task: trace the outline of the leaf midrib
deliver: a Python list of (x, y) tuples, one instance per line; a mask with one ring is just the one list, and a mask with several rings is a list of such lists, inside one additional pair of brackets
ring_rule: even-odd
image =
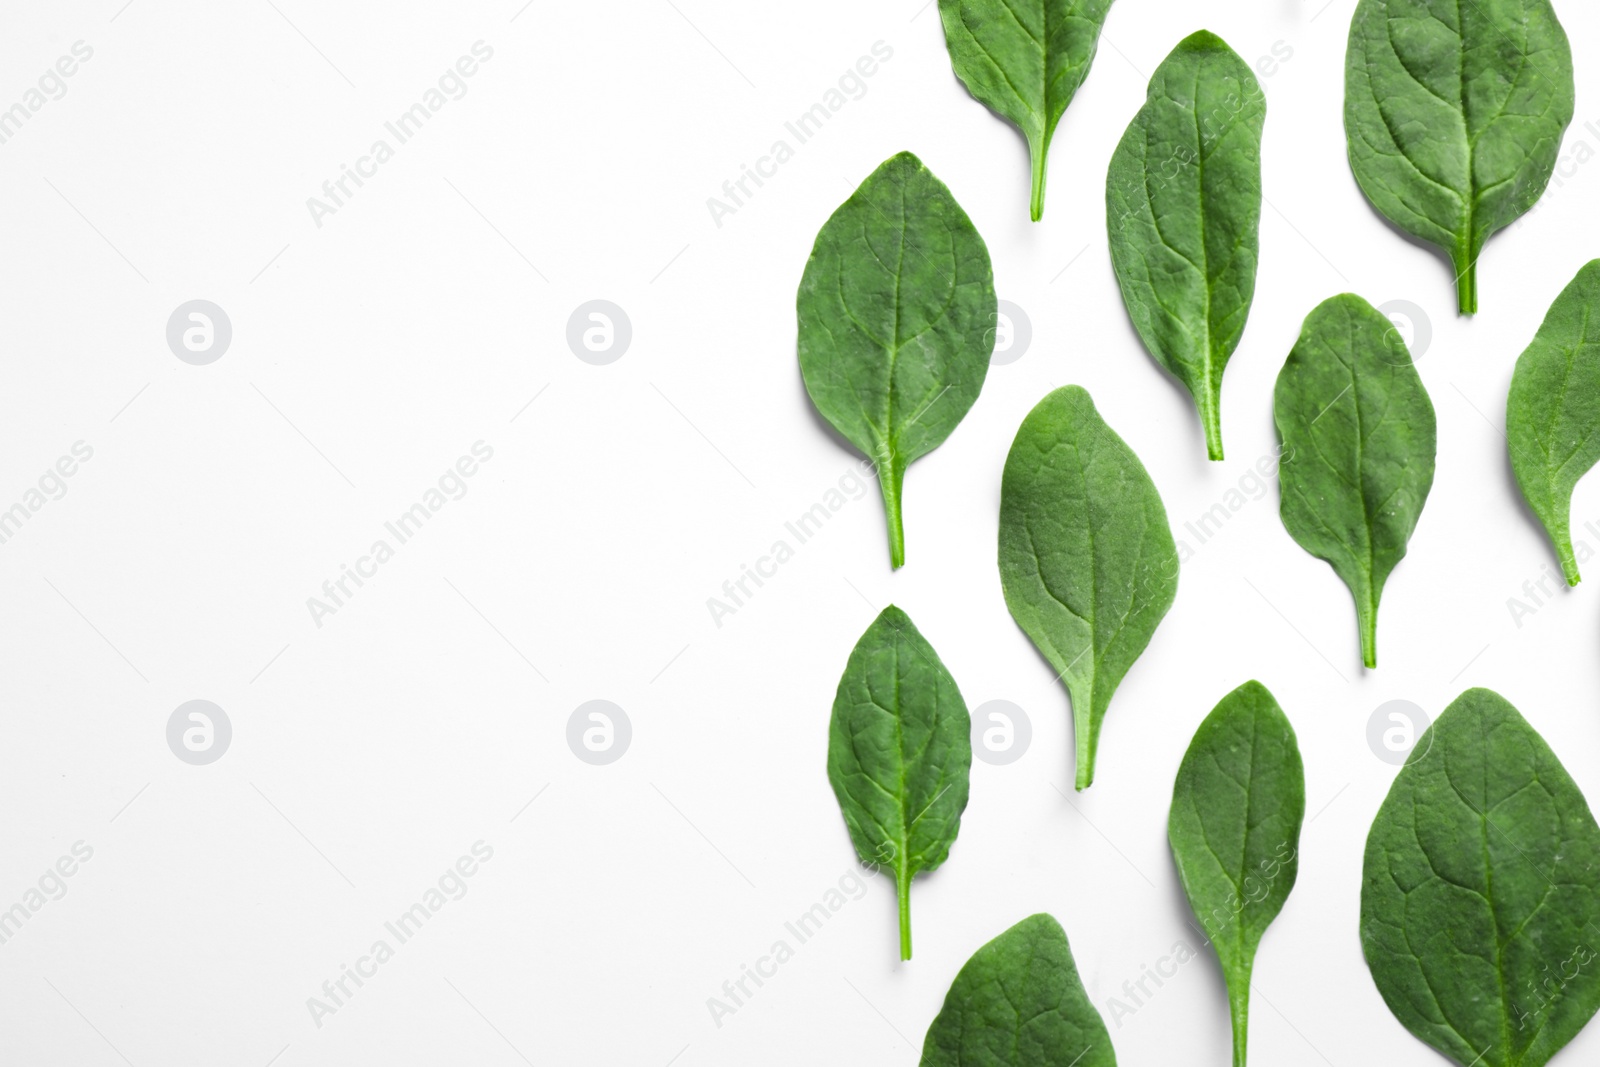
[(1355, 414), (1356, 471), (1358, 480), (1357, 494), (1363, 514), (1363, 529), (1366, 537), (1365, 588), (1363, 592), (1368, 612), (1375, 619), (1377, 608), (1377, 597), (1374, 589), (1376, 569), (1375, 540), (1372, 517), (1368, 507), (1367, 494), (1367, 479), (1364, 460), (1365, 452), (1365, 430), (1361, 407), (1361, 390), (1356, 363), (1360, 356), (1354, 351), (1354, 325), (1352, 321), (1352, 359), (1350, 365), (1352, 403)]
[(1237, 887), (1240, 903), (1238, 920), (1235, 924), (1235, 948), (1239, 955), (1238, 966), (1248, 970), (1249, 960), (1245, 958), (1245, 902), (1243, 890), (1246, 874), (1249, 839), (1252, 822), (1254, 795), (1253, 789), (1259, 733), (1258, 717), (1253, 713), (1250, 717), (1251, 731), (1251, 744), (1249, 765), (1245, 782), (1245, 822), (1240, 854), (1240, 872)]
[(1204, 390), (1202, 403), (1211, 421), (1220, 418), (1219, 405), (1213, 390), (1214, 357), (1212, 331), (1213, 294), (1210, 252), (1207, 240), (1205, 185), (1205, 154), (1199, 119), (1200, 68), (1197, 62), (1195, 70), (1193, 117), (1194, 121), (1198, 203), (1199, 253), (1205, 265), (1202, 278), (1204, 316), (1202, 321), (1204, 334), (1202, 350)]
[(896, 369), (901, 348), (900, 325), (902, 314), (902, 290), (904, 257), (907, 235), (905, 182), (896, 182), (900, 196), (899, 229), (894, 285), (893, 320), (890, 341), (885, 423), (891, 460), (895, 453), (897, 444), (894, 421), (896, 376)]
[[(1364, 538), (1364, 565), (1360, 554), (1352, 553), (1352, 560), (1363, 572), (1365, 589), (1362, 596), (1369, 611), (1375, 615), (1377, 608), (1372, 590), (1376, 567), (1374, 530), (1366, 496), (1367, 480), (1364, 465), (1365, 432), (1361, 406), (1361, 392), (1356, 364), (1359, 344), (1356, 334), (1357, 324), (1346, 315), (1351, 356), (1348, 364), (1335, 353), (1337, 362), (1347, 370), (1350, 380), (1347, 390), (1351, 395), (1355, 426), (1354, 481), (1348, 483), (1353, 490), (1362, 512), (1361, 528)], [(1342, 472), (1327, 458), (1320, 446), (1315, 449), (1315, 454), (1339, 481), (1346, 481)], [(1323, 519), (1319, 508), (1311, 508), (1310, 513), (1331, 533), (1336, 531)], [(1309, 435), (1316, 441), (1315, 422), (1324, 415), (1326, 410), (1311, 419), (1308, 428)], [(1295, 486), (1297, 493), (1309, 503), (1303, 487)]]
[(1511, 1006), (1505, 980), (1504, 944), (1501, 937), (1498, 909), (1495, 904), (1493, 864), (1489, 846), (1489, 761), (1487, 757), (1490, 747), (1487, 724), (1479, 720), (1480, 734), (1485, 757), (1482, 762), (1482, 787), (1483, 811), (1478, 811), (1468, 802), (1468, 806), (1478, 817), (1485, 874), (1485, 894), (1494, 930), (1495, 946), (1495, 974), (1500, 996), (1500, 1026), (1502, 1047), (1508, 1056), (1513, 1055), (1509, 1026)]
[(910, 854), (907, 797), (907, 777), (908, 758), (905, 746), (901, 692), (901, 647), (906, 635), (896, 626), (893, 648), (893, 698), (895, 710), (893, 717), (897, 752), (899, 753), (896, 802), (899, 814), (899, 861), (896, 872), (904, 876), (897, 880), (897, 893), (908, 892), (910, 879), (914, 876)]

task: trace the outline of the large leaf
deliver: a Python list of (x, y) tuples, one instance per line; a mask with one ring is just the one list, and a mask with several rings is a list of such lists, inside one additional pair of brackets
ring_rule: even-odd
[(1516, 363), (1507, 403), (1507, 436), (1513, 470), (1524, 497), (1550, 534), (1569, 585), (1576, 585), (1580, 578), (1569, 529), (1571, 498), (1576, 483), (1600, 460), (1600, 259), (1588, 262), (1552, 304), (1535, 338)]
[(935, 652), (904, 612), (891, 605), (870, 625), (853, 649), (837, 689), (830, 726), (828, 773), (860, 862), (889, 869), (895, 876), (899, 907), (901, 959), (911, 959), (909, 896), (913, 876), (943, 864), (956, 837), (968, 797), (971, 750), (969, 713), (955, 682)]
[(1072, 385), (1048, 394), (1025, 418), (1010, 449), (1003, 472), (999, 540), (999, 565), (1005, 599), (1013, 617), (1065, 682), (1072, 706), (1077, 754), (1076, 789), (1091, 785), (1100, 728), (1115, 689), (1146, 646), (1175, 598), (1179, 561), (1161, 497), (1136, 455), (1100, 417), (1087, 391)]
[(994, 344), (997, 303), (987, 245), (945, 186), (913, 154), (903, 152), (881, 165), (829, 219), (818, 234), (798, 292), (798, 353), (802, 373), (811, 401), (833, 426), (876, 464), (887, 512), (892, 566), (905, 562), (900, 498), (907, 466), (943, 443), (975, 402), (983, 385)]
[(1456, 699), (1417, 743), (1373, 822), (1366, 846), (1361, 907), (1361, 944), (1374, 981), (1393, 1013), (1416, 1037), (1459, 1064), (1480, 1067), (1540, 1067), (1581, 1031), (1600, 1005), (1600, 830), (1582, 793), (1543, 739), (1514, 707), (1493, 691), (1472, 688)]
[(1437, 427), (1433, 407), (1407, 349), (1388, 319), (1359, 296), (1344, 294), (1325, 301), (1311, 312), (1278, 378), (1274, 396), (1275, 422), (1284, 447), (1280, 464), (1281, 518), (1289, 534), (1309, 553), (1328, 562), (1350, 589), (1356, 604), (1363, 659), (1367, 667), (1376, 667), (1376, 624), (1379, 601), (1388, 576), (1404, 555), (1434, 479)]
[(1046, 165), (1050, 142), (1060, 118), (1087, 75), (1095, 55), (1100, 32), (1113, 0), (939, 0), (939, 10), (954, 71), (973, 97), (1018, 127), (1027, 141), (1032, 165), (1030, 216), (1034, 222), (1042, 217)]
[(1181, 763), (1175, 783), (1169, 822), (1169, 840), (1185, 893), (1204, 932), (1217, 952), (1229, 992), (1235, 1067), (1246, 1064), (1250, 981), (1257, 948), (1268, 925), (1276, 918), (1297, 878), (1298, 845), (1305, 804), (1303, 765), (1293, 729), (1269, 690), (1252, 680), (1225, 696), (1199, 727)]
[(1351, 22), (1346, 65), (1345, 125), (1350, 162), (1358, 183), (1379, 212), (1401, 229), (1446, 250), (1454, 265), (1461, 313), (1477, 311), (1476, 263), (1487, 238), (1529, 210), (1545, 191), (1574, 108), (1573, 66), (1568, 41), (1549, 0), (1361, 0)]
[(1023, 920), (980, 948), (960, 970), (925, 1038), (920, 1067), (1116, 1067), (1116, 1056), (1102, 1019), (1090, 1001), (1080, 980), (1064, 930), (1051, 915), (1040, 913)]
[(1113, 156), (1107, 175), (1107, 222), (1112, 263), (1131, 319), (1148, 351), (1189, 389), (1199, 410), (1211, 460), (1223, 459), (1219, 399), (1224, 369), (1241, 338), (1255, 289), (1261, 197), (1260, 147), (1266, 100), (1248, 66), (1218, 36), (1201, 30), (1180, 42), (1150, 80), (1147, 101), (1128, 127)]

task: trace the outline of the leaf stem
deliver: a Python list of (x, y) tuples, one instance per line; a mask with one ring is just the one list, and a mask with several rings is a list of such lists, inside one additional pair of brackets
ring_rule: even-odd
[(1048, 149), (1048, 144), (1043, 139), (1037, 140), (1029, 138), (1029, 145), (1032, 177), (1031, 182), (1030, 217), (1032, 221), (1037, 222), (1042, 218)]
[(1220, 429), (1220, 417), (1216, 407), (1212, 406), (1202, 414), (1204, 425), (1208, 454), (1210, 461), (1222, 461), (1224, 457), (1223, 444)]
[(1551, 531), (1564, 577), (1570, 588), (1580, 583), (1580, 574), (1571, 539), (1569, 521), (1564, 521)]
[[(1248, 1008), (1250, 981), (1249, 967), (1243, 974), (1234, 976), (1235, 980), (1228, 983), (1233, 1045), (1232, 1067), (1246, 1067), (1246, 1056), (1248, 1029)], [(1234, 987), (1236, 983), (1242, 986), (1242, 990), (1236, 993)]]
[[(1458, 307), (1461, 314), (1468, 315), (1476, 314), (1477, 310), (1476, 259), (1467, 259), (1465, 266), (1458, 270), (1457, 280)], [(1461, 267), (1458, 260), (1457, 266)]]
[(877, 470), (885, 506), (892, 568), (897, 569), (905, 564), (904, 538), (901, 501), (905, 471), (905, 466), (892, 451), (878, 459)]
[(1090, 721), (1091, 717), (1086, 704), (1083, 712), (1079, 713), (1079, 701), (1076, 694), (1071, 694), (1074, 717), (1074, 735), (1076, 746), (1076, 769), (1075, 790), (1081, 792), (1092, 784), (1094, 776), (1094, 741)]
[(1376, 628), (1377, 606), (1376, 599), (1370, 590), (1358, 599), (1358, 621), (1360, 632), (1363, 662), (1367, 669), (1376, 669)]
[(908, 866), (902, 864), (896, 871), (901, 959), (905, 961), (912, 959), (912, 947), (909, 902), (911, 877)]

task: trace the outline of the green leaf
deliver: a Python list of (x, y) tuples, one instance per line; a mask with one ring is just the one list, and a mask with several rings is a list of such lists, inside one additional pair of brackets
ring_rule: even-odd
[(1129, 315), (1147, 350), (1190, 391), (1199, 410), (1211, 460), (1224, 459), (1220, 427), (1220, 394), (1224, 368), (1240, 340), (1253, 298), (1257, 266), (1261, 187), (1260, 148), (1266, 100), (1248, 66), (1218, 36), (1202, 30), (1183, 40), (1161, 64), (1150, 81), (1147, 101), (1128, 127), (1111, 160), (1107, 178), (1107, 219), (1112, 262)]
[(1375, 668), (1377, 611), (1384, 583), (1403, 556), (1434, 479), (1437, 427), (1433, 407), (1407, 349), (1390, 321), (1359, 296), (1344, 294), (1326, 300), (1311, 312), (1278, 378), (1274, 396), (1275, 423), (1284, 448), (1280, 463), (1281, 517), (1287, 532), (1309, 553), (1328, 562), (1352, 592), (1356, 604), (1364, 665)]
[(1146, 646), (1175, 598), (1179, 561), (1160, 494), (1135, 454), (1100, 417), (1087, 391), (1070, 385), (1050, 393), (1025, 418), (1010, 449), (1003, 472), (999, 540), (999, 567), (1006, 602), (1014, 618), (1065, 682), (1071, 700), (1077, 752), (1076, 789), (1091, 785), (1100, 727), (1116, 687)]
[(1112, 0), (939, 0), (939, 9), (954, 72), (974, 98), (1018, 127), (1028, 143), (1032, 166), (1031, 219), (1037, 221), (1042, 217), (1046, 164), (1050, 142), (1060, 118), (1089, 72)]
[[(1575, 485), (1600, 459), (1600, 261), (1588, 262), (1555, 300), (1534, 339), (1517, 361), (1507, 402), (1507, 437), (1512, 467), (1522, 493), (1554, 542), (1568, 585), (1577, 585), (1580, 578), (1569, 529), (1571, 498)], [(1591, 322), (1597, 333), (1590, 337)]]
[(1116, 1057), (1104, 1023), (1083, 989), (1064, 930), (1051, 915), (1040, 913), (1023, 920), (980, 948), (960, 970), (925, 1038), (919, 1067), (1116, 1067)]
[(1226, 979), (1232, 1020), (1235, 1067), (1245, 1067), (1250, 983), (1255, 955), (1265, 930), (1281, 910), (1297, 876), (1299, 838), (1305, 805), (1304, 772), (1294, 730), (1268, 689), (1251, 680), (1224, 697), (1199, 727), (1184, 757), (1175, 782), (1169, 824), (1169, 839), (1184, 891), (1201, 926), (1216, 951)]
[(1419, 740), (1375, 817), (1366, 845), (1361, 906), (1361, 944), (1375, 983), (1393, 1013), (1414, 1036), (1459, 1064), (1480, 1067), (1540, 1067), (1583, 1029), (1600, 1004), (1600, 832), (1583, 795), (1544, 740), (1513, 706), (1493, 691), (1472, 688), (1457, 698)]
[(1444, 249), (1450, 255), (1457, 278), (1458, 305), (1464, 315), (1477, 311), (1476, 264), (1487, 238), (1528, 211), (1543, 193), (1551, 177), (1563, 134), (1574, 112), (1574, 77), (1569, 43), (1549, 0), (1361, 0), (1352, 19), (1346, 62), (1345, 127), (1351, 166), (1358, 183), (1375, 208), (1401, 230)]
[(986, 376), (993, 347), (997, 305), (989, 256), (985, 243), (948, 189), (908, 151), (880, 165), (822, 227), (806, 266), (797, 299), (799, 360), (808, 395), (828, 422), (876, 464), (886, 508), (893, 568), (905, 562), (901, 496), (906, 467), (944, 442), (976, 400)]
[(861, 863), (889, 868), (895, 876), (899, 908), (901, 959), (911, 959), (909, 892), (912, 879), (918, 872), (934, 870), (944, 862), (959, 830), (960, 817), (968, 801), (971, 750), (969, 713), (955, 682), (934, 650), (902, 610), (891, 605), (869, 626), (852, 651), (836, 692), (830, 727), (828, 774)]

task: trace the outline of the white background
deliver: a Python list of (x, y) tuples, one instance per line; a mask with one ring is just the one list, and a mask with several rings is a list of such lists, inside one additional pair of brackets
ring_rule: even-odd
[[(911, 1063), (956, 970), (983, 941), (1036, 910), (1059, 917), (1124, 1064), (1229, 1062), (1225, 991), (1208, 949), (1130, 1016), (1112, 1023), (1109, 999), (1191, 933), (1164, 833), (1172, 778), (1195, 726), (1223, 694), (1252, 676), (1272, 688), (1300, 734), (1309, 792), (1299, 882), (1258, 956), (1250, 1048), (1259, 1064), (1440, 1063), (1392, 1019), (1366, 972), (1357, 932), (1365, 831), (1396, 770), (1368, 749), (1368, 717), (1393, 698), (1437, 712), (1468, 685), (1495, 687), (1531, 718), (1590, 797), (1600, 796), (1600, 572), (1515, 621), (1507, 603), (1554, 566), (1553, 552), (1514, 490), (1501, 431), (1511, 367), (1559, 290), (1600, 247), (1600, 167), (1574, 164), (1527, 222), (1492, 239), (1480, 265), (1481, 315), (1458, 320), (1446, 261), (1391, 231), (1362, 198), (1344, 158), (1341, 67), (1352, 0), (1121, 0), (1110, 13), (1095, 66), (1055, 135), (1044, 221), (1029, 223), (1023, 141), (953, 79), (935, 8), (902, 2), (572, 4), (101, 0), (13, 9), (0, 43), (0, 108), (82, 39), (94, 55), (0, 152), (5, 213), (0, 508), (17, 501), (79, 439), (94, 456), (0, 551), (4, 734), (0, 757), (0, 909), (18, 900), (80, 839), (94, 855), (0, 950), (0, 1059), (9, 1064), (131, 1065)], [(1027, 310), (1034, 337), (1020, 361), (995, 368), (967, 420), (906, 479), (907, 567), (891, 574), (877, 494), (852, 502), (719, 628), (705, 606), (855, 462), (809, 408), (795, 362), (794, 294), (816, 230), (862, 178), (899, 149), (913, 149), (951, 188), (990, 245), (999, 295)], [(1268, 77), (1259, 289), (1223, 392), (1227, 462), (1208, 464), (1190, 398), (1140, 349), (1109, 268), (1102, 204), (1106, 164), (1155, 67), (1181, 37), (1205, 26), (1251, 61), (1291, 49)], [(1093, 789), (1074, 795), (1066, 695), (1005, 609), (994, 563), (1000, 470), (1016, 426), (1047, 390), (1080, 383), (1153, 474), (1188, 558), (1175, 606), (1110, 706)], [(1378, 670), (1362, 671), (1349, 592), (1281, 529), (1272, 486), (1202, 546), (1185, 529), (1274, 450), (1270, 387), (1310, 308), (1345, 290), (1424, 308), (1433, 338), (1418, 364), (1439, 415), (1439, 467), (1430, 500), (1381, 606)], [(1008, 698), (1032, 716), (1033, 747), (1012, 766), (973, 765), (971, 802), (948, 864), (913, 888), (914, 961), (897, 961), (892, 884), (880, 875), (719, 1028), (706, 1005), (854, 864), (825, 769), (827, 723), (837, 678), (858, 635), (889, 601), (908, 610), (974, 706)], [(495, 453), (449, 506), (319, 628), (306, 605), (480, 439)], [(495, 51), (466, 87), (320, 228), (305, 206), (480, 39)], [(866, 87), (720, 228), (705, 205), (880, 40), (894, 50)], [(480, 839), (494, 858), (336, 1013), (314, 1022), (307, 1003)], [(1564, 152), (1599, 149), (1600, 11), (1564, 0), (1578, 70), (1578, 109)], [(180, 363), (164, 341), (167, 316), (191, 298), (215, 300), (232, 318), (232, 347), (209, 367)], [(564, 341), (568, 315), (594, 297), (626, 309), (634, 341), (611, 366), (581, 363)], [(172, 710), (200, 697), (226, 709), (235, 737), (216, 764), (181, 763), (164, 740)], [(625, 708), (634, 740), (611, 766), (581, 763), (565, 743), (568, 715), (595, 697)], [(1574, 525), (1600, 519), (1600, 478), (1574, 501)], [(1593, 1027), (1558, 1062), (1587, 1062), (1600, 1048)]]

